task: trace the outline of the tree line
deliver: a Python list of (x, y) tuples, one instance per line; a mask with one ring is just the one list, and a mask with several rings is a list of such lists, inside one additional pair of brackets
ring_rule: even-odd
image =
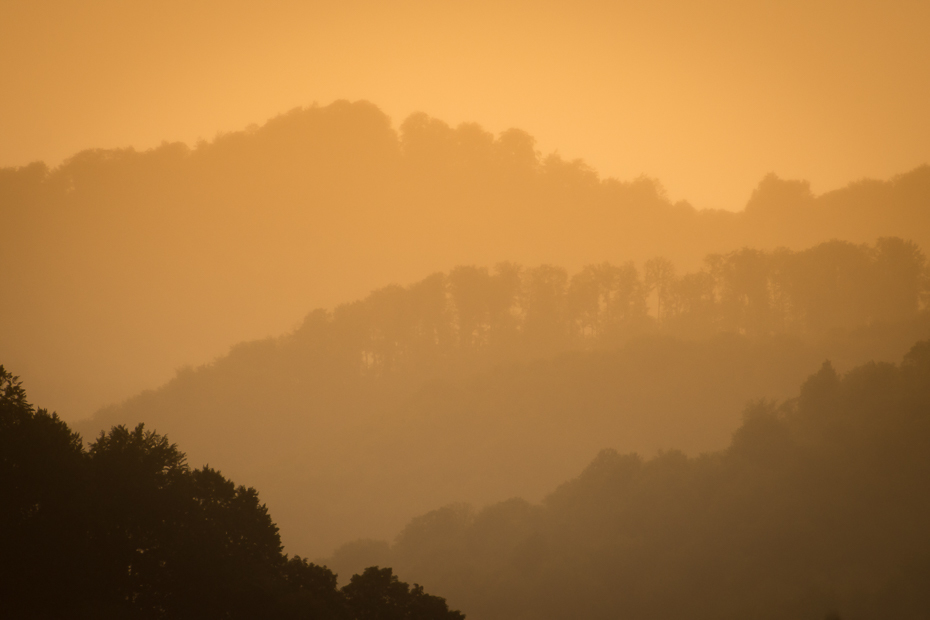
[[(208, 365), (182, 368), (172, 380), (76, 424), (86, 437), (115, 425), (151, 424), (180, 441), (192, 455), (262, 489), (290, 548), (317, 558), (357, 536), (388, 536), (417, 512), (452, 501), (493, 502), (519, 493), (535, 500), (576, 471), (604, 445), (647, 453), (672, 446), (690, 454), (722, 448), (737, 425), (743, 403), (752, 397), (784, 398), (827, 357), (843, 371), (869, 360), (897, 360), (915, 340), (930, 337), (930, 318), (924, 308), (924, 255), (911, 243), (890, 237), (870, 246), (833, 242), (798, 252), (749, 250), (710, 256), (699, 271), (680, 274), (659, 258), (644, 265), (594, 265), (572, 275), (557, 266), (526, 268), (510, 263), (493, 269), (465, 266), (431, 276), (409, 287), (388, 286), (352, 303), (310, 313), (301, 326), (285, 336), (240, 343)], [(312, 491), (318, 502), (311, 508), (299, 498)], [(689, 286), (695, 279), (708, 285), (704, 289)]]
[(454, 358), (527, 359), (575, 349), (615, 347), (633, 337), (658, 333), (689, 337), (705, 337), (724, 332), (755, 336), (789, 335), (815, 338), (830, 332), (913, 319), (926, 304), (929, 286), (925, 255), (915, 243), (896, 238), (880, 238), (873, 246), (832, 240), (802, 251), (741, 249), (730, 253), (708, 255), (701, 270), (678, 274), (670, 260), (659, 257), (647, 260), (640, 271), (632, 261), (619, 266), (606, 263), (587, 266), (570, 277), (565, 269), (550, 265), (527, 268), (505, 262), (492, 269), (460, 265), (446, 274), (438, 273), (407, 287), (391, 286), (377, 290), (361, 301), (311, 313), (293, 337), (331, 347), (361, 375), (379, 376), (448, 363)]
[(915, 344), (900, 364), (868, 363), (841, 376), (828, 361), (802, 384), (797, 396), (783, 402), (755, 401), (746, 406), (743, 420), (726, 449), (690, 457), (674, 449), (650, 458), (605, 449), (575, 478), (559, 486), (538, 504), (515, 498), (476, 510), (465, 503), (448, 505), (413, 518), (391, 544), (365, 539), (344, 546), (326, 561), (335, 566), (353, 566), (376, 557), (438, 589), (480, 619), (642, 618), (759, 619), (892, 617), (918, 620), (930, 607), (930, 535), (926, 526), (930, 513), (926, 485), (930, 477), (930, 340)]
[(54, 168), (42, 163), (0, 170), (0, 262), (14, 275), (0, 293), (0, 320), (20, 327), (0, 333), (5, 360), (30, 380), (30, 390), (48, 404), (78, 418), (169, 378), (179, 365), (209, 361), (233, 343), (288, 331), (310, 308), (328, 307), (357, 298), (389, 282), (412, 283), (428, 274), (466, 264), (562, 265), (573, 272), (587, 264), (640, 265), (654, 256), (664, 256), (681, 270), (694, 272), (705, 255), (744, 248), (800, 250), (833, 239), (872, 244), (878, 237), (906, 237), (925, 249), (930, 243), (930, 222), (925, 209), (930, 192), (930, 167), (925, 166), (886, 180), (866, 180), (817, 196), (806, 182), (766, 176), (748, 199), (744, 212), (702, 209), (668, 198), (657, 179), (605, 179), (583, 163), (540, 152), (531, 135), (516, 129), (494, 134), (471, 122), (454, 127), (420, 113), (396, 124), (370, 102), (342, 102), (293, 110), (257, 127), (226, 133), (194, 145), (166, 144), (149, 150), (99, 149), (80, 152)]
[(463, 614), (448, 609), (444, 599), (425, 593), (422, 587), (401, 582), (390, 568), (369, 567), (338, 590), (336, 576), (327, 568), (284, 554), (277, 528), (254, 488), (238, 486), (211, 467), (190, 468), (183, 453), (164, 436), (137, 425), (133, 430), (117, 425), (88, 446), (54, 413), (31, 406), (20, 381), (0, 365), (0, 552), (0, 616), (14, 618), (307, 618), (357, 620), (462, 620)]

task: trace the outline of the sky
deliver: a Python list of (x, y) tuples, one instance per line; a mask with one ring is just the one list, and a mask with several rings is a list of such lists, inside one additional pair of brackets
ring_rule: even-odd
[(0, 0), (0, 166), (17, 166), (41, 159), (54, 166), (83, 148), (153, 148), (165, 140), (192, 143), (263, 122), (294, 107), (345, 99), (369, 99), (391, 116), (395, 124), (419, 110), (452, 124), (475, 122), (494, 132), (518, 126), (536, 137), (540, 151), (584, 160), (603, 175), (628, 180), (644, 174), (660, 180), (672, 200), (686, 200), (697, 207), (739, 210), (765, 174), (808, 179), (817, 194), (865, 177), (886, 179), (930, 161), (930, 2), (669, 0), (655, 1), (364, 1), (86, 1)]

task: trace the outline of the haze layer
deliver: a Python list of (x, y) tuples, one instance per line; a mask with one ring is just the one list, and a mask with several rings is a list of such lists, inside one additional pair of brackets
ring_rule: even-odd
[(608, 260), (617, 265), (661, 255), (686, 270), (697, 266), (706, 254), (743, 247), (801, 249), (832, 238), (872, 243), (881, 236), (900, 236), (927, 248), (930, 237), (926, 207), (930, 174), (926, 166), (888, 182), (865, 182), (815, 198), (807, 182), (764, 178), (744, 212), (698, 211), (685, 203), (671, 203), (655, 181), (602, 179), (581, 162), (540, 154), (528, 133), (511, 129), (495, 136), (472, 123), (453, 127), (422, 114), (410, 116), (397, 130), (373, 104), (340, 102), (329, 106), (296, 109), (257, 128), (225, 135), (191, 149), (178, 142), (140, 153), (130, 150), (84, 151), (53, 170), (41, 164), (0, 171), (0, 199), (7, 219), (0, 233), (0, 256), (11, 274), (1, 309), (4, 324), (17, 327), (0, 332), (0, 349), (41, 401), (71, 419), (168, 379), (181, 365), (205, 363), (238, 341), (284, 333), (298, 324), (309, 310), (352, 300), (389, 283), (410, 284), (433, 272), (469, 264), (490, 266), (505, 260), (532, 266), (549, 262), (572, 271)]
[(930, 160), (930, 81), (930, 42), (926, 35), (930, 6), (921, 1), (714, 1), (697, 3), (684, 0), (606, 2), (602, 0), (439, 3), (417, 0), (387, 3), (274, 0), (258, 6), (241, 0), (196, 2), (38, 1), (0, 4), (0, 74), (6, 95), (0, 102), (0, 166), (43, 160), (53, 165), (80, 150), (95, 147), (154, 147), (164, 139), (189, 142), (262, 121), (294, 106), (345, 98), (374, 100), (398, 121), (421, 109), (453, 123), (477, 120), (496, 133), (514, 125), (528, 129), (547, 153), (557, 149), (570, 160), (581, 156), (605, 175), (628, 180), (642, 173), (662, 179), (674, 200), (687, 199), (699, 207), (740, 209), (757, 181), (768, 172), (811, 180), (818, 194), (863, 177), (886, 178)]

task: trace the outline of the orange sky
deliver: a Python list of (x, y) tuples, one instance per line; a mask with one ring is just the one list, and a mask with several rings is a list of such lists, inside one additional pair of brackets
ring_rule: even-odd
[(343, 98), (372, 100), (398, 122), (417, 109), (452, 123), (475, 120), (494, 132), (516, 125), (536, 136), (542, 151), (583, 158), (603, 174), (628, 179), (644, 173), (661, 179), (673, 200), (686, 199), (699, 207), (740, 208), (766, 172), (809, 179), (818, 194), (865, 176), (884, 178), (930, 161), (930, 2), (747, 1), (489, 1), (322, 2), (300, 1), (28, 1), (0, 2), (0, 165), (20, 165), (40, 158), (52, 163), (88, 147), (152, 147), (164, 139), (190, 142), (263, 121), (295, 106)]

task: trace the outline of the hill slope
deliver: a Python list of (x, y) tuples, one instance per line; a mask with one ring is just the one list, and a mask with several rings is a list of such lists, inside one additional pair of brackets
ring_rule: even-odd
[(327, 563), (340, 571), (369, 559), (394, 565), (403, 576), (444, 591), (453, 605), (466, 605), (471, 618), (717, 618), (924, 618), (930, 602), (926, 584), (930, 574), (930, 501), (925, 491), (930, 475), (930, 341), (916, 344), (900, 364), (868, 363), (840, 376), (828, 362), (802, 384), (799, 395), (778, 406), (760, 401), (749, 406), (727, 449), (692, 458), (673, 450), (650, 459), (603, 450), (575, 479), (561, 485), (538, 505), (514, 498), (476, 511), (465, 505), (447, 506), (412, 519), (391, 545), (363, 541), (346, 547)]
[(7, 363), (19, 369), (39, 399), (73, 419), (168, 379), (178, 366), (207, 362), (233, 343), (288, 331), (308, 309), (359, 297), (385, 282), (412, 283), (426, 274), (464, 264), (490, 266), (500, 261), (561, 265), (572, 270), (607, 260), (618, 265), (664, 255), (681, 269), (693, 269), (706, 253), (726, 253), (742, 247), (800, 249), (834, 238), (871, 243), (881, 236), (902, 236), (926, 248), (930, 242), (930, 169), (924, 167), (887, 181), (865, 181), (816, 197), (805, 182), (764, 178), (742, 213), (697, 211), (685, 203), (670, 204), (657, 181), (603, 179), (585, 165), (536, 152), (532, 137), (516, 129), (494, 136), (472, 123), (453, 128), (419, 113), (397, 127), (373, 104), (338, 102), (328, 106), (294, 110), (255, 127), (195, 145), (167, 144), (149, 151), (103, 150), (81, 152), (51, 171), (41, 163), (0, 171), (0, 203), (5, 221), (0, 230), (0, 261), (8, 275), (0, 295), (0, 348)]
[[(493, 272), (468, 266), (432, 276), (407, 288), (387, 287), (351, 304), (312, 312), (298, 330), (278, 339), (243, 343), (212, 364), (180, 372), (172, 382), (106, 410), (78, 426), (87, 438), (112, 425), (145, 423), (187, 445), (191, 455), (263, 490), (291, 552), (323, 555), (345, 541), (364, 536), (386, 537), (417, 513), (453, 500), (484, 504), (517, 495), (536, 500), (579, 468), (604, 446), (649, 454), (671, 446), (693, 454), (724, 448), (750, 398), (784, 398), (828, 357), (843, 371), (865, 361), (898, 359), (916, 339), (930, 337), (930, 316), (919, 305), (925, 288), (923, 255), (911, 244), (889, 238), (873, 247), (831, 242), (797, 253), (744, 251), (710, 257), (705, 270), (657, 279), (654, 262), (643, 276), (632, 266), (597, 265), (572, 275), (550, 265), (529, 269), (504, 264)], [(660, 320), (646, 312), (650, 305), (662, 308)]]

